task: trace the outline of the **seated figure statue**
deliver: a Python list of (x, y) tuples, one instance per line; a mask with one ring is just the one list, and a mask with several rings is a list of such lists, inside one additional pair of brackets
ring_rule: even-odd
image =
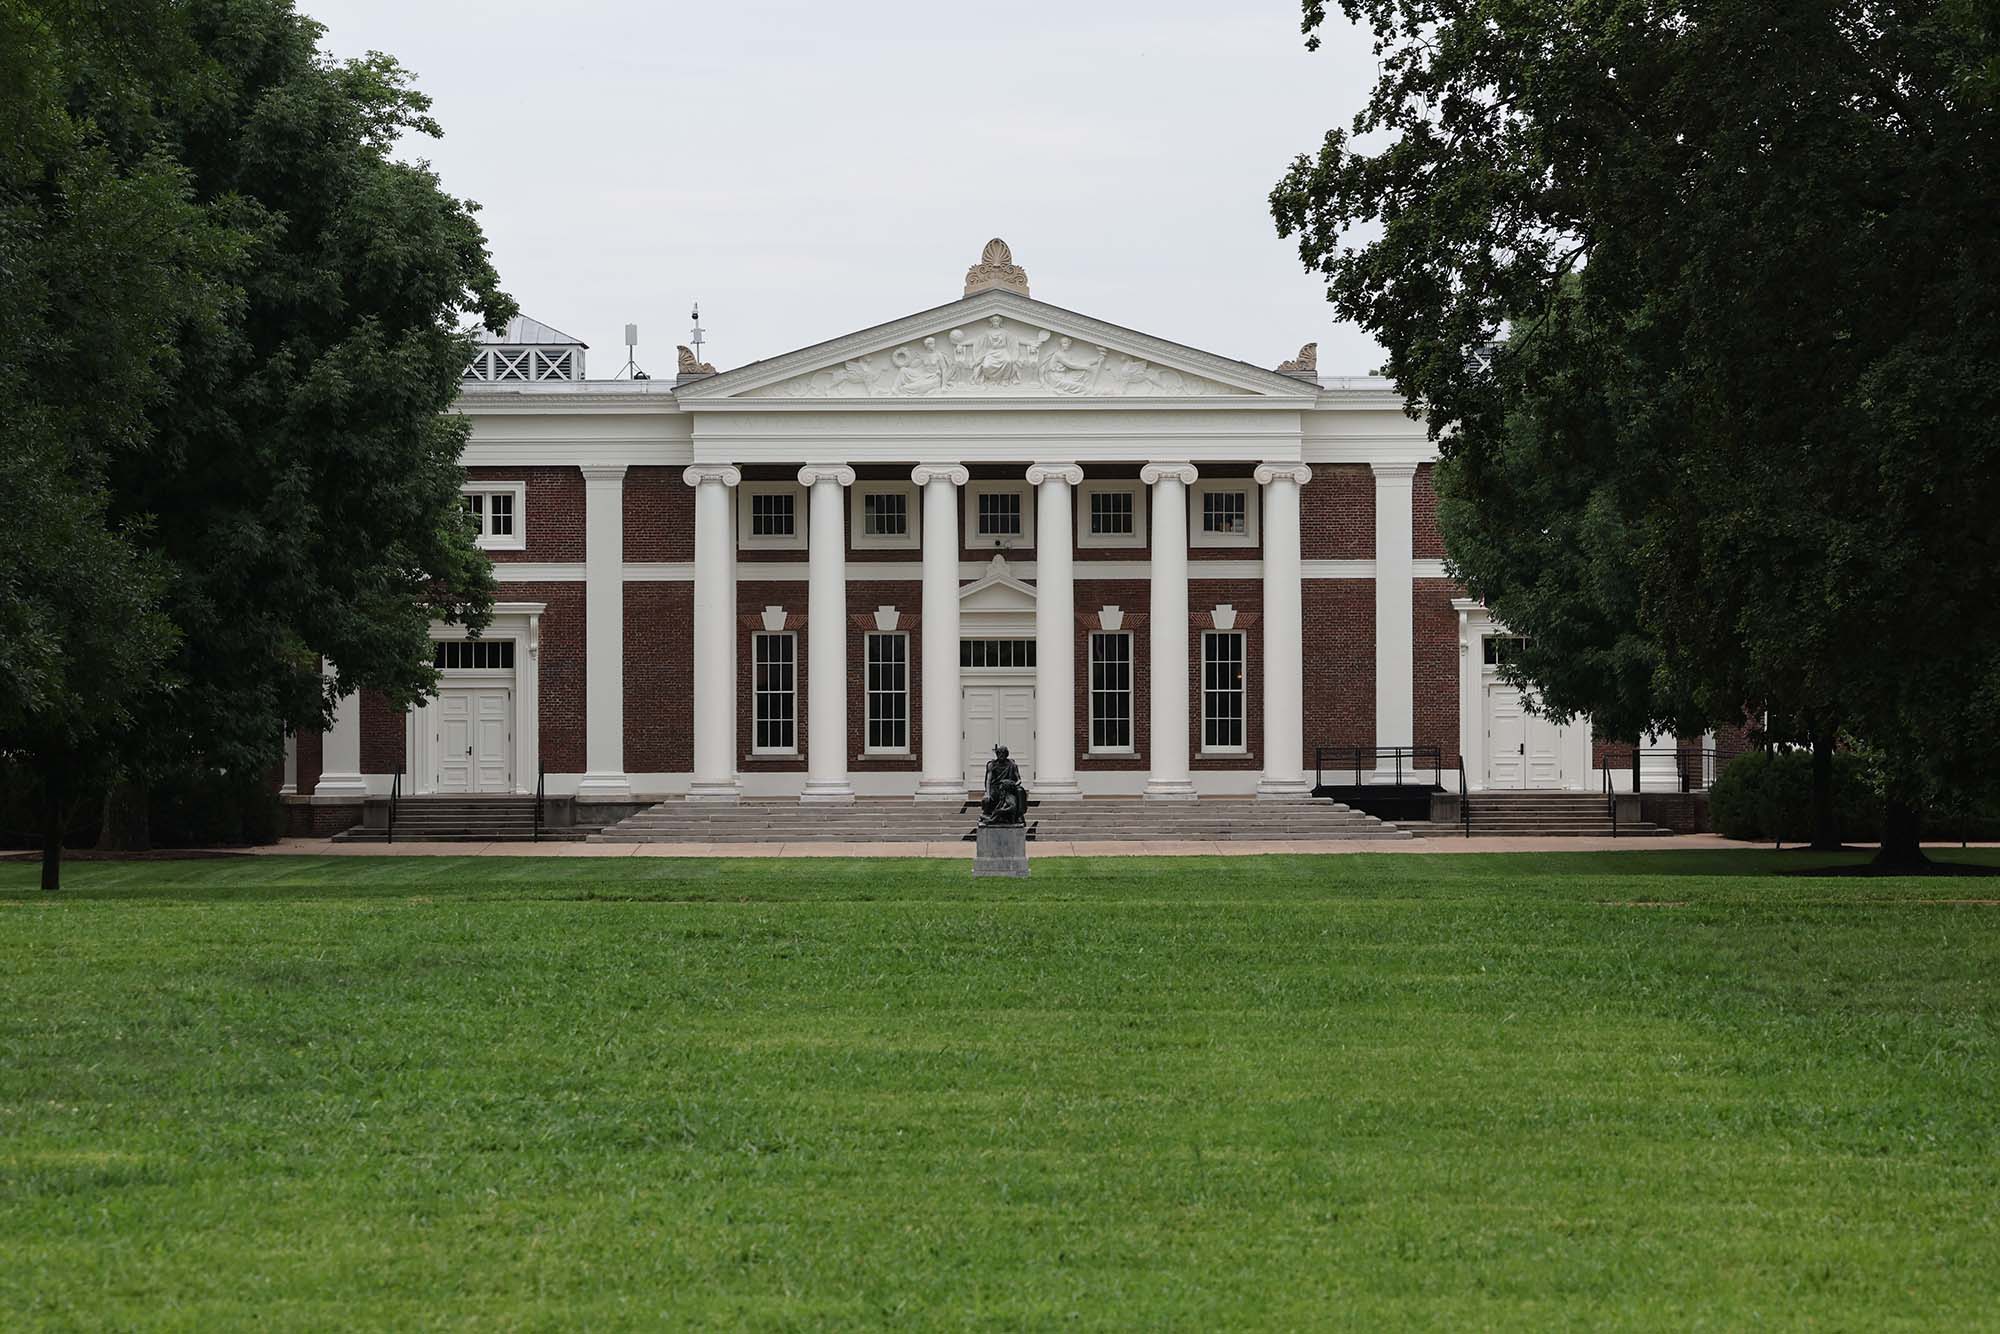
[(994, 746), (994, 758), (986, 763), (984, 775), (984, 795), (981, 802), (981, 826), (1023, 825), (1028, 804), (1028, 792), (1021, 782), (1019, 766), (1009, 758), (1008, 748), (1003, 744)]

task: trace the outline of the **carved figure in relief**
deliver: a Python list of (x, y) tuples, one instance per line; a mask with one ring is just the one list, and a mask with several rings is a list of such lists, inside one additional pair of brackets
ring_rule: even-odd
[(935, 337), (927, 337), (921, 352), (907, 345), (897, 349), (891, 358), (898, 369), (892, 391), (900, 396), (923, 396), (941, 393), (946, 385), (949, 368), (946, 358), (937, 351)]
[(890, 392), (884, 381), (884, 372), (875, 366), (872, 357), (862, 357), (845, 362), (842, 366), (821, 371), (808, 378), (792, 382), (785, 389), (793, 397), (816, 396), (820, 397), (859, 393), (880, 396)]
[(1072, 338), (1064, 336), (1042, 362), (1040, 376), (1042, 384), (1053, 393), (1069, 396), (1081, 396), (1090, 393), (1096, 371), (1106, 358), (1102, 348), (1095, 357), (1072, 349)]
[(1115, 367), (1107, 371), (1110, 383), (1115, 387), (1114, 392), (1127, 396), (1176, 395), (1187, 392), (1186, 382), (1179, 372), (1166, 368), (1154, 368), (1146, 361), (1120, 356)]

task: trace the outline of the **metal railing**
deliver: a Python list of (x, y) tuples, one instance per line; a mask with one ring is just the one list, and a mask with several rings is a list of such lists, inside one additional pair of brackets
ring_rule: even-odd
[(538, 779), (533, 811), (533, 822), (531, 841), (538, 843), (543, 826), (546, 774), (546, 764), (538, 764)]
[(1462, 761), (1458, 769), (1458, 781), (1460, 800), (1460, 819), (1464, 838), (1470, 838), (1470, 810), (1468, 788)]
[(1617, 819), (1617, 799), (1613, 788), (1610, 767), (1601, 770), (1603, 795), (1606, 803), (1607, 815), (1611, 824), (1611, 837), (1616, 838), (1618, 830)]
[(1717, 751), (1713, 748), (1694, 747), (1639, 749), (1633, 772), (1636, 792), (1645, 781), (1646, 760), (1669, 757), (1673, 760), (1676, 790), (1683, 793), (1707, 790), (1713, 786), (1717, 772)]
[(387, 815), (386, 842), (393, 843), (404, 772), (404, 765), (399, 762), (393, 779)]
[[(1364, 773), (1369, 775), (1394, 773), (1394, 782), (1399, 787), (1428, 768), (1434, 788), (1442, 790), (1442, 748), (1438, 746), (1378, 747), (1344, 746), (1336, 745), (1315, 747), (1315, 787), (1326, 786), (1326, 774), (1330, 771), (1337, 775), (1346, 772), (1351, 774), (1355, 787), (1364, 786)], [(1383, 765), (1385, 758), (1392, 765)]]

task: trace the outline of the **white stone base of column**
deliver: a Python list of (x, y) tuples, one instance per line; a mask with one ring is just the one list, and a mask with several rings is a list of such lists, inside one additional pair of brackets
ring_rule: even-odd
[(1038, 801), (1058, 801), (1081, 800), (1083, 795), (1077, 781), (1073, 778), (1066, 780), (1037, 781), (1031, 788), (1030, 793), (1031, 798)]
[(740, 786), (734, 780), (720, 782), (696, 782), (691, 784), (686, 800), (693, 802), (719, 804), (734, 804), (741, 800)]
[(851, 785), (845, 782), (818, 782), (808, 779), (800, 798), (801, 804), (849, 804), (855, 800), (855, 793)]
[(1191, 779), (1182, 780), (1149, 780), (1142, 794), (1144, 799), (1155, 801), (1193, 801), (1199, 798)]
[(631, 798), (630, 778), (624, 773), (586, 773), (579, 781), (576, 797), (582, 800), (622, 800)]
[(921, 779), (915, 794), (915, 800), (926, 802), (945, 802), (962, 803), (968, 799), (968, 790), (963, 781)]
[(1311, 798), (1312, 783), (1304, 777), (1279, 779), (1266, 777), (1260, 779), (1254, 795), (1261, 800), (1307, 800)]
[(365, 798), (367, 794), (367, 786), (364, 777), (357, 773), (344, 774), (322, 774), (313, 793), (315, 798), (331, 798), (343, 800), (353, 800)]

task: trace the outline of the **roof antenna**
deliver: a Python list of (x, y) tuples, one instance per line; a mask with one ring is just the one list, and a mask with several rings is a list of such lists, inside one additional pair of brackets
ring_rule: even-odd
[(693, 305), (691, 316), (693, 327), (691, 331), (691, 345), (696, 362), (700, 362), (704, 339), (705, 331), (700, 324), (700, 313), (698, 299)]
[(649, 380), (651, 376), (636, 365), (636, 348), (638, 341), (638, 325), (629, 322), (625, 327), (625, 344), (628, 349), (628, 359), (626, 364), (613, 378), (628, 378), (635, 381)]

